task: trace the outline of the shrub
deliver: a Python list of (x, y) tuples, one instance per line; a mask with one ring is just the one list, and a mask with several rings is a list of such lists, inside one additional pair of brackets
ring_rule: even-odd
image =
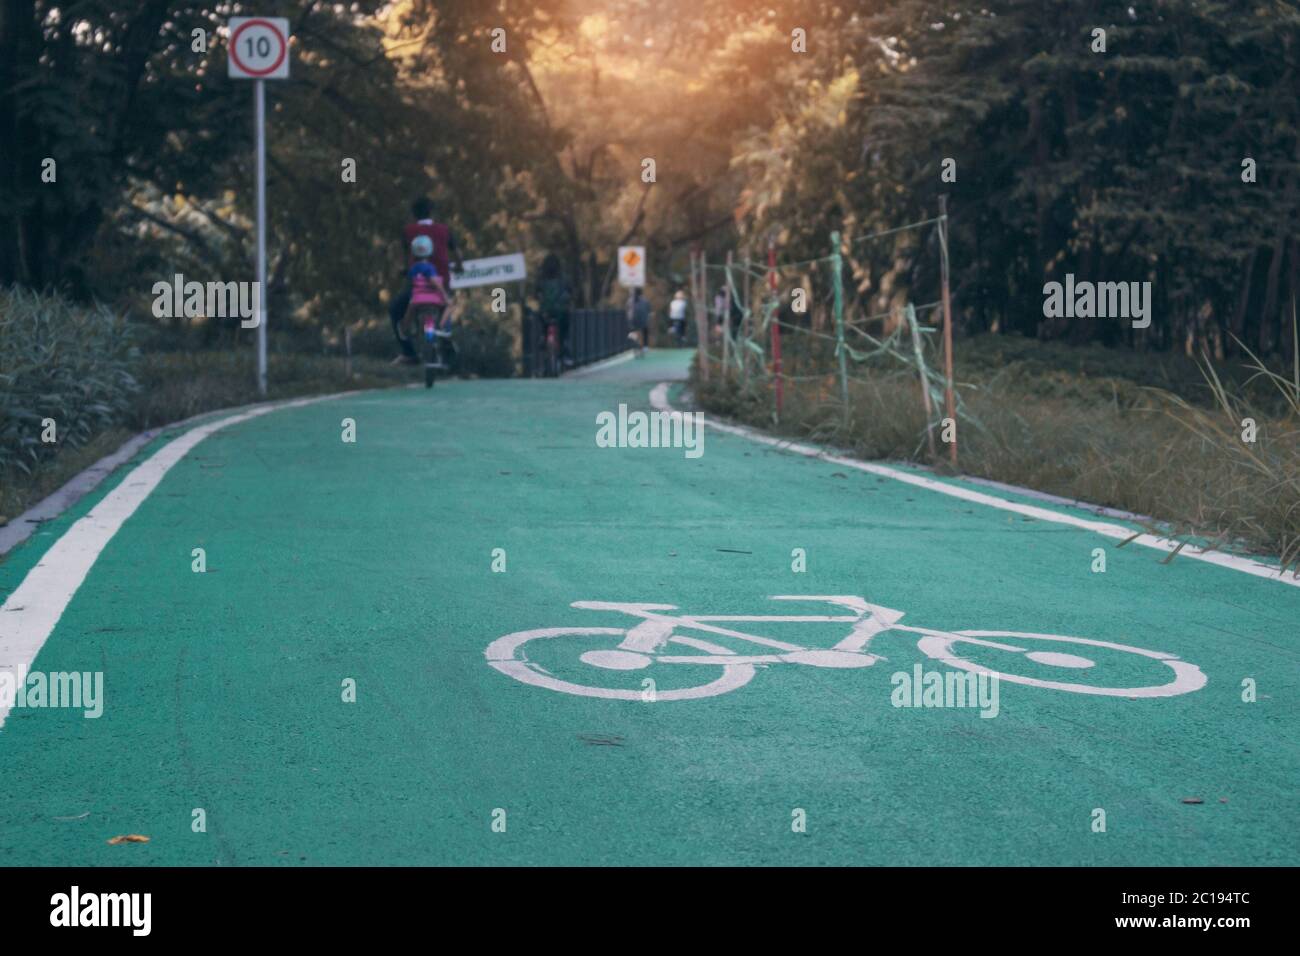
[(510, 377), (515, 373), (514, 340), (513, 330), (518, 324), (517, 312), (494, 313), (482, 297), (468, 297), (455, 322), (455, 342), (459, 372), (483, 377)]
[[(136, 355), (125, 318), (101, 305), (81, 308), (59, 294), (42, 294), (16, 287), (0, 289), (0, 474), (16, 469), (29, 473), (33, 465), (64, 447), (78, 447), (90, 441), (97, 433), (124, 420), (139, 386), (131, 371)], [(44, 419), (53, 419), (56, 439), (52, 444), (42, 440)]]

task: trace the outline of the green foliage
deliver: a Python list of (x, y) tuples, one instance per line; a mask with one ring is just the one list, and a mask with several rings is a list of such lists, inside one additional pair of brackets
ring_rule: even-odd
[[(0, 475), (13, 468), (25, 472), (63, 446), (79, 447), (125, 418), (138, 387), (131, 368), (136, 355), (125, 319), (102, 305), (82, 308), (55, 294), (41, 295), (16, 288), (0, 289)], [(42, 442), (44, 419), (54, 420), (55, 443)]]
[(509, 377), (515, 373), (516, 361), (513, 353), (514, 331), (519, 325), (517, 311), (513, 310), (503, 313), (492, 312), (485, 297), (469, 296), (455, 319), (455, 340), (458, 372), (483, 377)]
[[(224, 28), (229, 16), (249, 12), (229, 5), (164, 3), (159, 0), (65, 5), (30, 0), (13, 4), (0, 22), (0, 139), (20, 146), (0, 153), (0, 282), (17, 281), (38, 289), (57, 284), (79, 298), (137, 304), (156, 280), (180, 271), (204, 281), (253, 279), (252, 83), (227, 80)], [(294, 24), (292, 79), (267, 85), (271, 308), (281, 317), (305, 304), (312, 322), (367, 307), (380, 311), (378, 292), (392, 279), (397, 228), (411, 196), (425, 187), (426, 158), (434, 133), (395, 91), (397, 68), (385, 54), (374, 0), (348, 4), (278, 3), (274, 12)], [(38, 176), (42, 157), (57, 159), (57, 180), (46, 183)], [(356, 183), (343, 183), (340, 164), (345, 157), (357, 160)], [(206, 50), (195, 50), (194, 30), (204, 31)]]
[[(1194, 339), (1230, 351), (1231, 333), (1266, 350), (1290, 348), (1285, 325), (1291, 297), (1300, 294), (1300, 245), (1289, 239), (1300, 211), (1300, 99), (1296, 95), (1300, 9), (1284, 0), (1232, 0), (1080, 3), (1055, 0), (937, 3), (930, 0), (897, 0), (870, 13), (848, 14), (832, 2), (804, 4), (819, 29), (809, 42), (819, 50), (782, 106), (782, 118), (742, 155), (751, 172), (752, 233), (781, 229), (792, 258), (824, 254), (827, 232), (839, 227), (852, 236), (935, 216), (941, 193), (951, 197), (953, 283), (960, 324), (1043, 336), (1191, 350)], [(1155, 325), (1143, 334), (1108, 323), (1049, 320), (1042, 316), (1042, 285), (1071, 271), (1081, 278), (1153, 282)], [(911, 289), (913, 301), (931, 301), (938, 282), (935, 242), (902, 237), (867, 249), (854, 267), (858, 285), (876, 299), (867, 311), (879, 311), (898, 288)], [(857, 87), (841, 117), (818, 108), (841, 81)], [(1242, 182), (1242, 160), (1248, 156), (1258, 163), (1258, 183)], [(1106, 53), (1091, 50), (1093, 29), (1106, 30)], [(941, 180), (943, 159), (956, 160), (956, 182)]]
[[(620, 242), (648, 246), (653, 299), (683, 282), (688, 249), (700, 244), (712, 263), (777, 237), (782, 263), (824, 257), (832, 228), (846, 235), (852, 314), (884, 311), (903, 294), (920, 303), (935, 299), (938, 254), (932, 230), (854, 246), (853, 238), (936, 215), (939, 194), (951, 197), (953, 286), (959, 327), (1169, 349), (1232, 351), (1234, 335), (1263, 355), (1290, 348), (1283, 319), (1300, 286), (1300, 98), (1296, 97), (1300, 19), (1294, 0), (1109, 0), (1091, 5), (1068, 0), (901, 0), (869, 5), (819, 0), (543, 0), (509, 5), (460, 0), (328, 4), (290, 0), (275, 9), (294, 24), (292, 80), (268, 84), (271, 332), (325, 331), (384, 316), (383, 294), (398, 285), (397, 231), (412, 197), (428, 192), (470, 256), (524, 249), (534, 268), (546, 251), (559, 253), (579, 308), (614, 297), (612, 254)], [(0, 282), (67, 283), (78, 296), (132, 304), (173, 272), (222, 281), (252, 278), (251, 87), (226, 80), (222, 25), (243, 6), (139, 0), (58, 7), (49, 0), (15, 0), (0, 21), (0, 140), (18, 145), (0, 153)], [(1140, 334), (1113, 323), (1063, 322), (1042, 317), (1042, 284), (1063, 275), (1153, 283), (1155, 326)], [(46, 155), (59, 159), (57, 184), (32, 175)], [(1257, 161), (1258, 182), (1242, 183), (1242, 159)], [(1107, 30), (1106, 53), (1090, 50), (1092, 29)], [(956, 160), (956, 183), (940, 180), (943, 159)], [(208, 50), (192, 50), (192, 30), (207, 30)], [(791, 49), (794, 31), (807, 31), (807, 53)], [(641, 180), (644, 159), (656, 161), (656, 182)], [(356, 161), (355, 183), (341, 178), (343, 160)]]

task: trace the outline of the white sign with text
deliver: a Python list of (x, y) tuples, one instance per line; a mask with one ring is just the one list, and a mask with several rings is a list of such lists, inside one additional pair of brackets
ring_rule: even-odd
[(515, 253), (469, 260), (464, 261), (464, 272), (452, 271), (450, 287), (456, 289), (497, 284), (507, 282), (523, 281), (526, 277), (526, 267), (523, 253)]

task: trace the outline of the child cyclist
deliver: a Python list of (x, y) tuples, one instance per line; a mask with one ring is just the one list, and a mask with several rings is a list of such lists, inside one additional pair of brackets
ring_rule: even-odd
[[(450, 317), (446, 312), (447, 299), (443, 281), (431, 259), (433, 252), (433, 242), (428, 236), (418, 235), (410, 242), (410, 251), (414, 261), (408, 270), (407, 277), (411, 287), (410, 307), (417, 307), (426, 305), (439, 306), (442, 310), (439, 331), (446, 335), (450, 335)], [(419, 329), (417, 335), (425, 330)]]

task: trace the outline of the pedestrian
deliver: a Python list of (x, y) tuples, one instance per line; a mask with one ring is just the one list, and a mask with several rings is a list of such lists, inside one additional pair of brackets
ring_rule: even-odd
[(687, 297), (685, 291), (679, 289), (674, 295), (669, 308), (669, 317), (672, 334), (679, 347), (685, 347), (685, 330), (687, 307)]

